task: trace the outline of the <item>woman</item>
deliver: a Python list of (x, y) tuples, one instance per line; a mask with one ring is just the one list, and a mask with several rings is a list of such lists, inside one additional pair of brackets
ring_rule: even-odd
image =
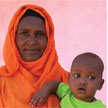
[[(10, 23), (8, 31), (3, 50), (3, 55), (5, 63), (5, 66), (1, 67), (0, 70), (0, 108), (31, 108), (31, 104), (30, 106), (29, 103), (34, 93), (38, 91), (42, 86), (45, 83), (51, 80), (55, 80), (62, 81), (67, 83), (68, 76), (68, 72), (67, 72), (62, 68), (58, 62), (58, 57), (56, 53), (54, 41), (54, 28), (53, 23), (50, 16), (49, 15), (44, 9), (38, 6), (32, 5), (25, 5), (21, 7), (20, 7), (15, 14), (12, 19)], [(50, 95), (46, 103), (42, 106), (40, 107), (45, 108), (54, 108), (54, 107), (58, 108), (59, 106), (59, 99), (54, 95)]]

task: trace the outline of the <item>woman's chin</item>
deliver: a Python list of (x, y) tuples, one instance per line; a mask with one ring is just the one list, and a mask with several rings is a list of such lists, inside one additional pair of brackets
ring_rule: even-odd
[(25, 62), (33, 62), (39, 59), (41, 57), (39, 56), (31, 56), (27, 57), (24, 57), (23, 60)]

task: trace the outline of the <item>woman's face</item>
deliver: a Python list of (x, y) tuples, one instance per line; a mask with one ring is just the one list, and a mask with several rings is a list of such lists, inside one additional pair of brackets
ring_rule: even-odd
[(19, 23), (16, 33), (15, 42), (16, 40), (16, 45), (18, 49), (20, 55), (23, 60), (23, 61), (27, 62), (31, 62), (36, 60), (40, 58), (43, 54), (46, 48), (47, 44), (47, 39), (48, 41), (46, 33), (45, 24), (43, 20), (41, 18), (33, 16), (27, 16), (23, 18), (22, 18), (20, 22)]

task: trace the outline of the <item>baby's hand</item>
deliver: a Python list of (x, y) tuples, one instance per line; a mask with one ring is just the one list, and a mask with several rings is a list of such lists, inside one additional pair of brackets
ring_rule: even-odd
[(38, 108), (39, 106), (44, 104), (47, 100), (50, 93), (48, 93), (50, 92), (44, 89), (39, 90), (36, 94), (33, 95), (31, 101), (30, 102), (30, 106), (31, 104), (33, 108), (35, 104), (37, 107)]

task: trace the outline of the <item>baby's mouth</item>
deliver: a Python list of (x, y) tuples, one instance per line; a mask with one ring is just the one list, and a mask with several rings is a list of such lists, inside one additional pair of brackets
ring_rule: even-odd
[(86, 89), (82, 87), (81, 87), (79, 88), (78, 89), (78, 93), (85, 93), (86, 91)]

